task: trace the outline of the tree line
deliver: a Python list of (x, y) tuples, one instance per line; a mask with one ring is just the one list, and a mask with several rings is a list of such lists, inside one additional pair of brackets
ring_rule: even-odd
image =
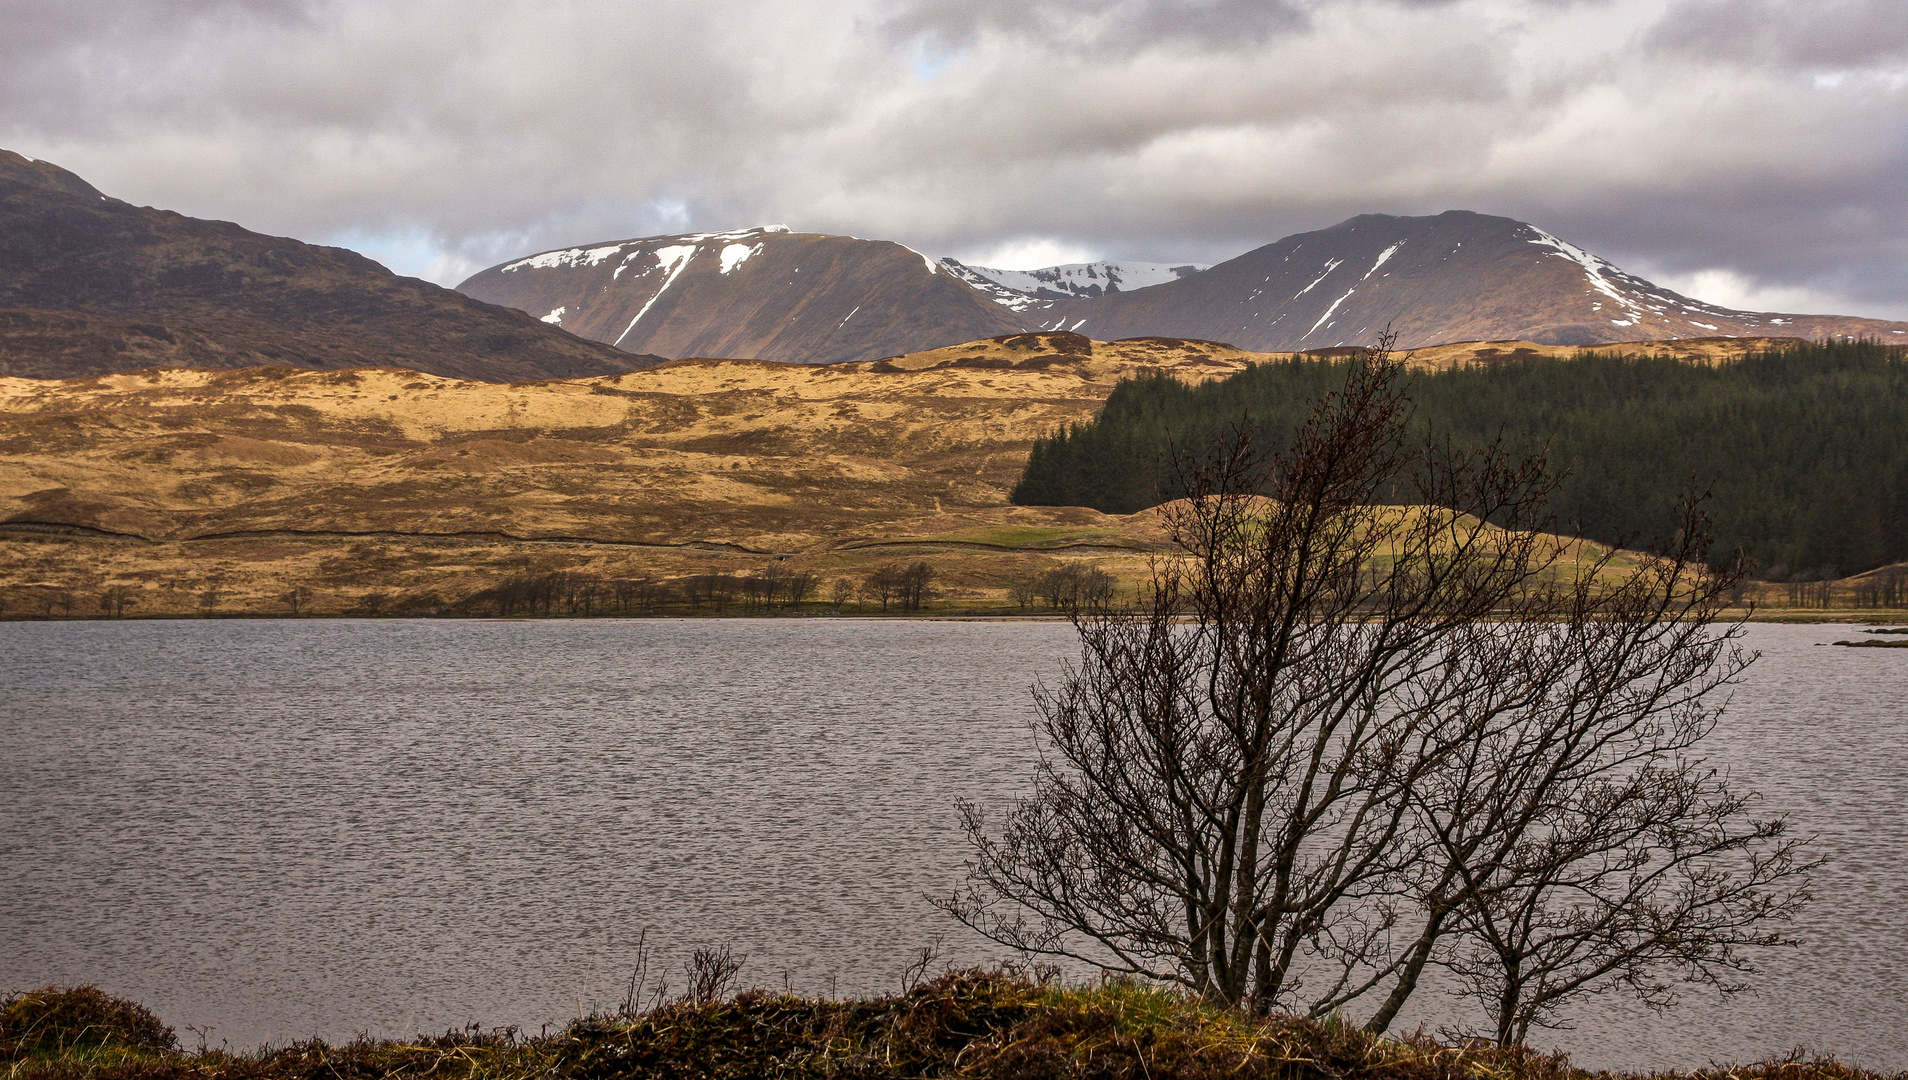
[[(821, 579), (813, 572), (772, 564), (752, 573), (708, 572), (669, 579), (605, 577), (567, 570), (517, 573), (468, 595), (451, 606), (454, 611), (500, 615), (553, 615), (648, 614), (668, 609), (715, 613), (766, 613), (776, 610), (798, 611), (820, 600)], [(852, 601), (878, 605), (880, 611), (918, 612), (933, 596), (934, 569), (924, 561), (907, 565), (888, 563), (861, 574), (836, 577), (828, 599), (837, 609)]]
[[(1509, 453), (1541, 456), (1563, 477), (1550, 504), (1561, 530), (1605, 543), (1630, 545), (1668, 539), (1678, 523), (1679, 498), (1693, 483), (1711, 490), (1717, 550), (1751, 552), (1764, 580), (1824, 580), (1908, 559), (1908, 363), (1903, 349), (1866, 340), (1789, 345), (1711, 366), (1664, 356), (1628, 357), (1586, 352), (1567, 360), (1528, 358), (1406, 376), (1407, 427), (1475, 450), (1499, 441)], [(1291, 438), (1321, 395), (1342, 384), (1353, 358), (1297, 359), (1255, 365), (1233, 376), (1193, 388), (1167, 375), (1139, 376), (1120, 383), (1096, 418), (1038, 439), (1011, 501), (1023, 505), (1085, 505), (1111, 513), (1130, 513), (1184, 496), (1172, 459), (1207, 452), (1238, 429), (1248, 430), (1261, 445), (1281, 445)], [(1381, 500), (1401, 497), (1396, 485), (1375, 493)]]

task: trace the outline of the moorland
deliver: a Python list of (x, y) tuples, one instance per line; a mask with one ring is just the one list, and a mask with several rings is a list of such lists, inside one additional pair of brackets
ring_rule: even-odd
[[(1152, 338), (1102, 343), (1067, 333), (1012, 335), (876, 361), (818, 365), (690, 358), (620, 375), (517, 383), (475, 382), (386, 367), (338, 371), (158, 369), (60, 380), (0, 379), (0, 617), (816, 612), (1053, 613), (1084, 583), (1114, 597), (1134, 589), (1167, 543), (1150, 509), (1015, 505), (1010, 498), (1037, 440), (1092, 420), (1121, 381), (1143, 376), (1207, 385), (1290, 355), (1256, 354), (1209, 342)], [(1575, 348), (1488, 341), (1414, 351), (1409, 364), (1434, 371), (1577, 356)], [(1863, 582), (1763, 583), (1744, 594), (1778, 616), (1847, 613)], [(1776, 344), (1766, 339), (1699, 339), (1616, 348), (1707, 366)], [(882, 582), (921, 566), (932, 580), (919, 607)]]

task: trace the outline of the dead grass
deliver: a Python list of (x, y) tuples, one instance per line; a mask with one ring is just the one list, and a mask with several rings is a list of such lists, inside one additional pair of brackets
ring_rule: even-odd
[[(498, 385), (378, 368), (343, 371), (166, 369), (68, 380), (0, 379), (0, 618), (96, 617), (107, 594), (130, 617), (289, 614), (296, 593), (301, 614), (428, 613), (516, 574), (561, 572), (662, 581), (708, 573), (755, 574), (772, 563), (820, 576), (823, 588), (891, 560), (929, 561), (941, 586), (935, 612), (1014, 613), (1010, 583), (1068, 560), (1087, 560), (1131, 590), (1164, 540), (1151, 513), (1117, 517), (1082, 508), (1014, 508), (1005, 501), (1036, 436), (1091, 415), (1121, 377), (1158, 370), (1195, 382), (1230, 374), (1262, 356), (1207, 342), (1152, 338), (1107, 343), (1064, 334), (1023, 334), (867, 363), (813, 366), (692, 359), (615, 377)], [(1421, 350), (1415, 362), (1435, 366), (1564, 349), (1488, 341)], [(1671, 342), (1698, 359), (1745, 342)]]
[[(204, 1050), (190, 1052), (137, 1036), (116, 1040), (57, 1039), (55, 1050), (21, 1050), (17, 1042), (0, 1042), (3, 1080), (522, 1080), (622, 1080), (626, 1078), (861, 1078), (946, 1077), (1033, 1080), (1068, 1078), (1302, 1080), (1589, 1080), (1564, 1057), (1480, 1043), (1447, 1046), (1423, 1037), (1377, 1038), (1348, 1027), (1285, 1017), (1259, 1019), (1126, 980), (1083, 989), (1043, 985), (1000, 972), (953, 972), (898, 996), (863, 1000), (822, 1000), (756, 991), (700, 1003), (677, 1001), (646, 1011), (584, 1018), (555, 1033), (529, 1037), (513, 1029), (464, 1031), (406, 1041), (362, 1039), (336, 1047), (314, 1040), (248, 1054)], [(1831, 1060), (1797, 1058), (1660, 1076), (1691, 1080), (1882, 1080)], [(5, 1002), (8, 1011), (20, 1000), (102, 995), (89, 988), (61, 992), (49, 988)]]

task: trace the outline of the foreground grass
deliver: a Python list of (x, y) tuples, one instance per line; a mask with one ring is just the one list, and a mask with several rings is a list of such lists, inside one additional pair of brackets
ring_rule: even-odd
[[(316, 1040), (250, 1054), (178, 1050), (172, 1031), (138, 1005), (108, 997), (94, 988), (44, 989), (0, 1002), (0, 1080), (619, 1080), (623, 1078), (865, 1077), (1064, 1078), (1275, 1078), (1285, 1080), (1577, 1080), (1594, 1075), (1572, 1068), (1566, 1058), (1483, 1044), (1449, 1046), (1420, 1038), (1378, 1039), (1352, 1029), (1287, 1018), (1258, 1020), (1142, 986), (1118, 983), (1087, 989), (1059, 989), (988, 972), (952, 973), (898, 997), (831, 1002), (755, 991), (726, 1000), (670, 1003), (643, 1014), (587, 1017), (556, 1033), (530, 1037), (513, 1030), (454, 1032), (410, 1042), (362, 1039), (336, 1047)], [(1677, 1075), (1702, 1080), (1879, 1080), (1878, 1076), (1826, 1060), (1791, 1059)]]

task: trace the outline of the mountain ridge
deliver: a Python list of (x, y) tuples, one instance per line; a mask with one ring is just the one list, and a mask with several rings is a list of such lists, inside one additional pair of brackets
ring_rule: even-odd
[[(1675, 294), (1530, 223), (1463, 210), (1431, 216), (1360, 215), (1330, 228), (1289, 236), (1208, 268), (1146, 264), (1128, 277), (1120, 263), (1070, 264), (1031, 271), (1002, 271), (943, 258), (939, 264), (902, 245), (819, 234), (782, 234), (831, 253), (827, 270), (797, 278), (793, 253), (780, 274), (714, 268), (716, 245), (756, 265), (766, 229), (670, 236), (562, 249), (491, 267), (458, 286), (481, 298), (517, 307), (596, 339), (671, 356), (747, 356), (821, 363), (903, 354), (965, 340), (1033, 330), (1078, 332), (1101, 340), (1164, 337), (1225, 342), (1249, 351), (1277, 352), (1371, 345), (1389, 326), (1402, 349), (1468, 341), (1519, 340), (1578, 346), (1705, 337), (1872, 336), (1908, 342), (1908, 323), (1847, 316), (1742, 312)], [(879, 319), (883, 332), (846, 342), (841, 332), (849, 319)], [(700, 258), (700, 278), (671, 262)], [(858, 293), (853, 281), (878, 280), (880, 292)], [(849, 265), (860, 258), (882, 266), (857, 273)], [(538, 280), (508, 280), (534, 265)], [(982, 302), (1001, 310), (991, 317), (976, 310)], [(619, 281), (633, 261), (639, 274)], [(843, 320), (830, 327), (820, 313)]]
[(1252, 351), (1280, 351), (1372, 345), (1389, 327), (1404, 348), (1469, 340), (1511, 339), (1579, 346), (1711, 336), (1875, 336), (1908, 342), (1908, 323), (1844, 316), (1796, 315), (1737, 311), (1676, 294), (1524, 221), (1466, 211), (1449, 211), (1431, 217), (1362, 214), (1327, 229), (1285, 237), (1194, 275), (1149, 288), (1081, 300), (1058, 300), (1040, 316), (1041, 329), (1067, 329), (1107, 340), (1147, 333), (1221, 340)]
[(488, 304), (418, 279), (401, 277), (356, 252), (252, 232), (232, 223), (202, 219), (113, 200), (68, 170), (0, 149), (0, 375), (59, 379), (165, 365), (225, 369), (274, 364), (321, 370), (389, 364), (441, 375), (501, 382), (621, 373), (660, 360), (613, 349), (546, 326), (513, 309)]

